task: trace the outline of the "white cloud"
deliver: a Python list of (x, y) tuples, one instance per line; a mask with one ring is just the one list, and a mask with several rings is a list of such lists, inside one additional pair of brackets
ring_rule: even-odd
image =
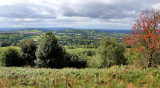
[(160, 10), (160, 3), (158, 3), (152, 6), (155, 10), (156, 9)]
[(12, 5), (12, 4), (20, 2), (20, 0), (0, 0), (0, 5)]

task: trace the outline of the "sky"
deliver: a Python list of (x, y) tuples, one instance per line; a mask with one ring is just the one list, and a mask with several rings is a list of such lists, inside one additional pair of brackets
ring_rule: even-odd
[(140, 16), (141, 11), (147, 10), (158, 9), (160, 8), (160, 0), (0, 0), (0, 28), (10, 28), (14, 27), (23, 28), (30, 28), (51, 27), (61, 27), (76, 28), (97, 29), (130, 29), (134, 23), (137, 18), (138, 20), (139, 14)]

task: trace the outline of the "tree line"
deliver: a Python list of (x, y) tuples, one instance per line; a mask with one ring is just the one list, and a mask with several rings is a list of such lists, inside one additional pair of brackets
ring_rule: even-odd
[(15, 48), (9, 48), (6, 50), (4, 52), (2, 56), (3, 64), (4, 62), (5, 66), (26, 66), (37, 67), (54, 68), (71, 67), (75, 67), (79, 68), (86, 67), (86, 61), (80, 60), (78, 56), (69, 54), (66, 52), (65, 48), (61, 46), (58, 42), (58, 40), (51, 31), (47, 31), (44, 36), (41, 40), (40, 44), (37, 46), (34, 41), (33, 39), (26, 39), (22, 41), (19, 43), (20, 51), (20, 52)]
[[(54, 68), (73, 67), (79, 68), (90, 67), (95, 67), (92, 65), (90, 65), (96, 63), (93, 61), (96, 61), (94, 57), (104, 57), (102, 58), (97, 58), (97, 60), (101, 61), (103, 66), (97, 66), (100, 67), (108, 67), (115, 64), (119, 64), (125, 64), (125, 59), (124, 56), (123, 55), (124, 51), (124, 47), (122, 47), (119, 43), (114, 40), (110, 39), (111, 40), (106, 39), (102, 40), (102, 42), (97, 50), (97, 52), (85, 51), (81, 53), (79, 53), (79, 55), (74, 54), (70, 54), (66, 52), (65, 48), (58, 43), (58, 40), (51, 31), (49, 31), (45, 33), (43, 38), (41, 40), (39, 45), (37, 46), (35, 43), (33, 39), (26, 39), (22, 41), (19, 43), (20, 51), (20, 53), (17, 49), (13, 48), (9, 48), (5, 51), (4, 52), (2, 56), (5, 64), (5, 66), (28, 66), (35, 67)], [(107, 60), (105, 58), (106, 55), (111, 55), (109, 54), (115, 55), (110, 58), (109, 56)], [(89, 56), (94, 59), (89, 59), (89, 60), (84, 57), (85, 53), (87, 57), (88, 56)], [(119, 58), (119, 61), (118, 61), (115, 63), (114, 62), (116, 59)], [(111, 48), (107, 50), (109, 51), (106, 51), (109, 46)], [(109, 60), (114, 63), (112, 63), (108, 62)], [(106, 62), (104, 61), (107, 61), (107, 65), (105, 64)], [(111, 50), (110, 49), (112, 48), (115, 48)], [(107, 54), (104, 52), (108, 52)], [(123, 59), (124, 59), (122, 62), (121, 60)], [(105, 50), (102, 50), (103, 49)], [(104, 53), (106, 54), (103, 54)]]

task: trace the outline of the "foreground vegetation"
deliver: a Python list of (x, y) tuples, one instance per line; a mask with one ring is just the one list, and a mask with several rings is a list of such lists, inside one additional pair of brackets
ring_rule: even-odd
[(0, 67), (0, 87), (3, 88), (18, 87), (23, 88), (27, 87), (42, 88), (89, 88), (136, 88), (142, 87), (140, 88), (156, 88), (160, 86), (160, 68), (156, 69), (152, 68), (143, 69), (141, 68), (137, 68), (133, 66), (123, 66), (119, 67), (117, 66), (113, 66), (109, 68), (97, 69), (92, 68), (80, 69), (71, 68), (59, 69), (54, 69), (34, 68), (28, 68), (8, 67)]

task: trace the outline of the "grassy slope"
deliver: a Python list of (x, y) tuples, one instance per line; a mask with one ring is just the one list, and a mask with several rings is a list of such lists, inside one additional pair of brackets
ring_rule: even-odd
[(6, 67), (0, 67), (0, 88), (19, 87), (23, 87), (47, 88), (69, 88), (67, 87), (74, 88), (100, 88), (140, 88), (138, 87), (146, 88), (159, 87), (160, 85), (160, 69), (152, 69), (154, 68), (145, 69), (137, 68), (129, 66), (125, 67), (125, 66), (120, 67), (114, 66), (113, 67), (104, 69), (92, 69), (94, 68), (78, 69), (69, 68), (61, 69), (47, 69), (42, 68), (40, 69), (30, 68), (26, 68)]
[(20, 50), (20, 48), (15, 46), (9, 46), (5, 47), (0, 47), (0, 54), (5, 50), (8, 48), (15, 48), (19, 50)]
[(88, 51), (96, 51), (96, 49), (92, 48), (87, 48), (89, 49), (85, 48), (77, 48), (75, 49), (66, 49), (67, 52), (73, 54), (78, 54), (79, 52)]
[(5, 47), (0, 47), (0, 53), (1, 53), (8, 48), (15, 48), (19, 50), (20, 50), (20, 48), (15, 46), (9, 46)]

